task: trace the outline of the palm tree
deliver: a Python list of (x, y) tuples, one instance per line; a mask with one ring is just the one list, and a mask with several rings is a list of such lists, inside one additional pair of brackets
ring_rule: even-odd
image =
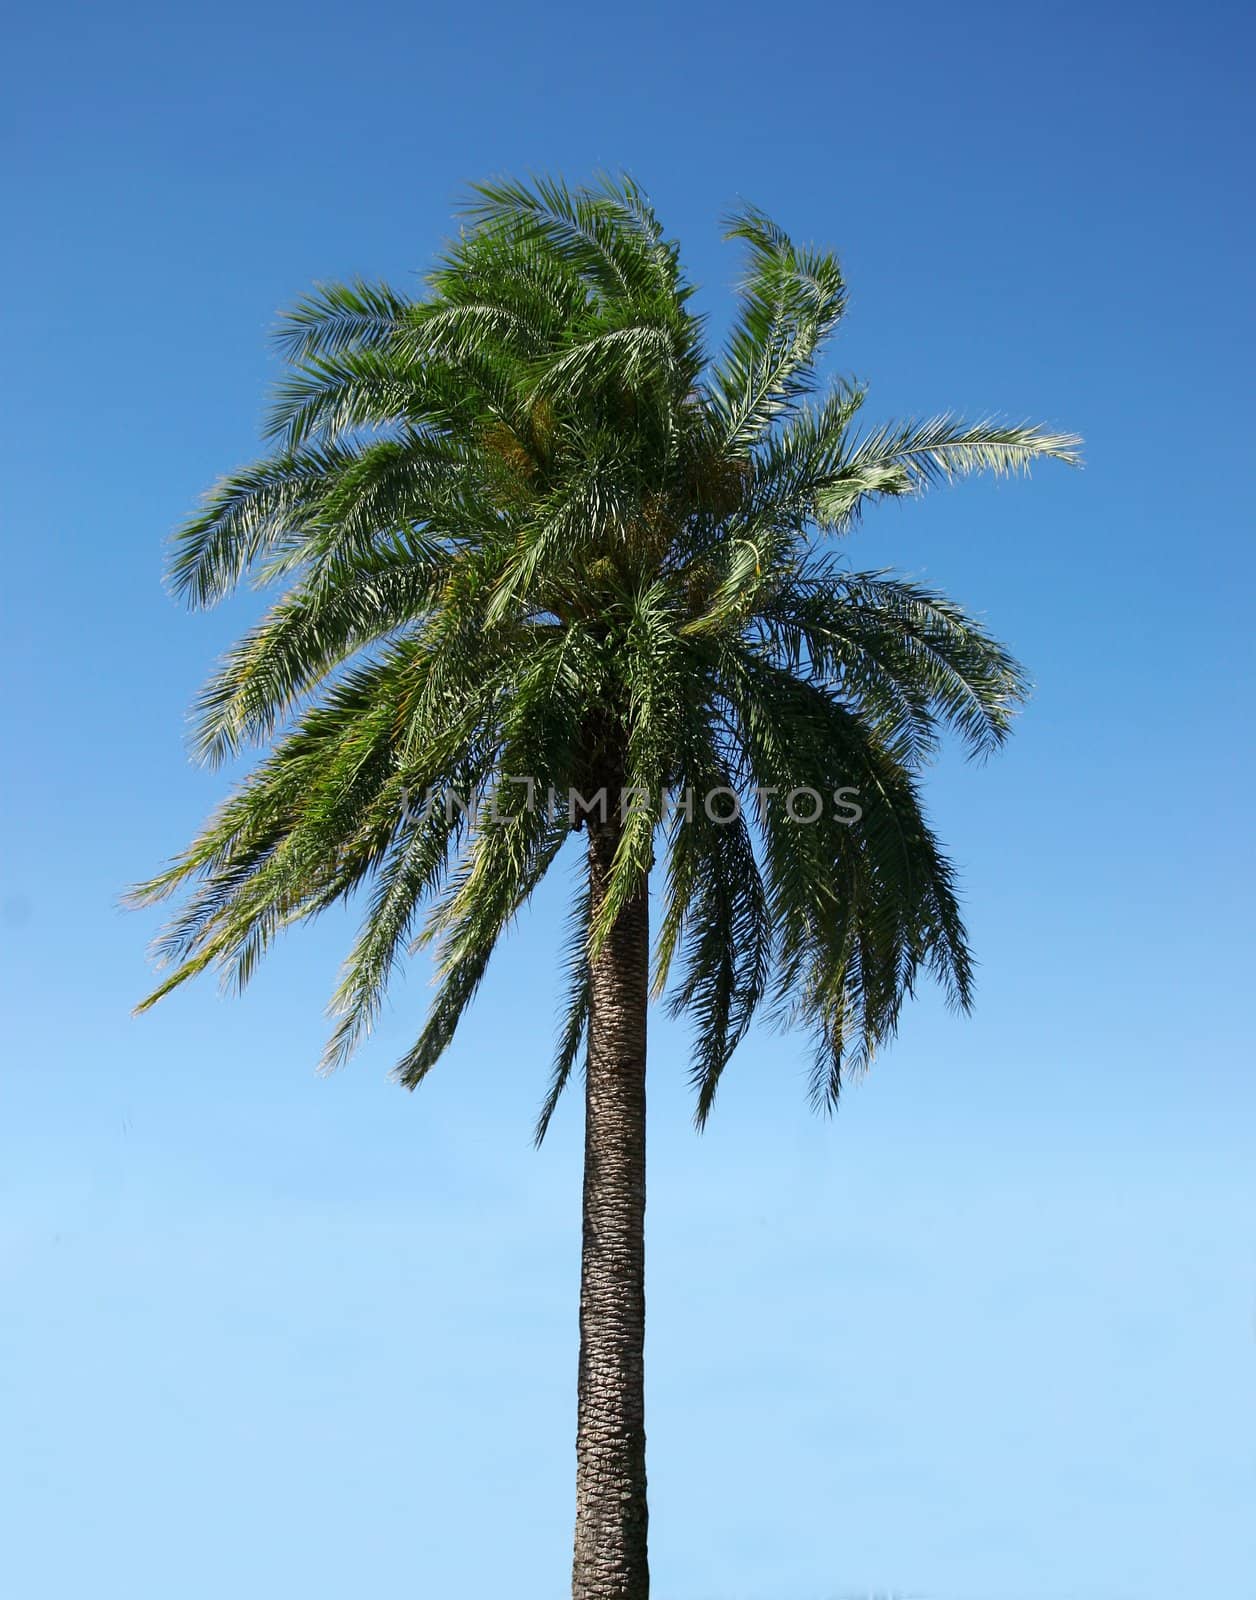
[[(222, 662), (198, 702), (196, 752), (211, 763), (258, 743), (268, 751), (180, 858), (133, 896), (141, 904), (186, 892), (157, 949), (171, 969), (144, 1008), (205, 968), (242, 987), (278, 932), (366, 889), (366, 916), (337, 988), (325, 1066), (340, 1064), (371, 1029), (390, 975), (409, 950), (431, 947), (440, 983), (424, 1027), (395, 1072), (413, 1090), (445, 1051), (502, 935), (575, 832), (584, 832), (586, 864), (563, 959), (571, 994), (536, 1139), (577, 1063), (583, 1063), (586, 1113), (573, 1593), (580, 1600), (640, 1600), (649, 1593), (643, 1398), (646, 1014), (677, 968), (669, 1006), (692, 1019), (697, 1124), (705, 1123), (730, 1056), (761, 1008), (811, 1033), (813, 1101), (824, 1107), (894, 1032), (902, 1003), (926, 970), (966, 1009), (973, 977), (951, 871), (922, 813), (917, 774), (948, 727), (979, 755), (1001, 743), (1025, 689), (1019, 667), (983, 628), (940, 594), (882, 572), (854, 572), (825, 551), (876, 501), (973, 471), (1018, 472), (1038, 456), (1074, 460), (1073, 436), (950, 417), (860, 429), (861, 387), (817, 380), (816, 357), (844, 311), (844, 280), (833, 255), (797, 246), (759, 210), (743, 209), (727, 225), (747, 255), (736, 320), (720, 358), (711, 361), (679, 257), (641, 190), (626, 180), (577, 189), (544, 181), (480, 185), (418, 299), (363, 282), (319, 288), (284, 317), (278, 343), (289, 364), (268, 425), (272, 453), (218, 485), (175, 539), (172, 584), (195, 607), (216, 603), (248, 575), (286, 591)], [(660, 848), (659, 924), (651, 952), (649, 878)]]

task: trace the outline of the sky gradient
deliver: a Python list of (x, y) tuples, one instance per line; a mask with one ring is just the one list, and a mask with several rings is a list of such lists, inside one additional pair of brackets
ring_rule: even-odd
[(929, 992), (909, 1010), (899, 1040), (828, 1121), (807, 1110), (802, 1041), (755, 1033), (733, 1061), (707, 1133), (691, 1131), (684, 1032), (654, 1014), (651, 1049), (648, 1396), (654, 1581), (660, 1600), (814, 1600), (884, 1591), (939, 1600), (1163, 1600), (1251, 1593), (1256, 1579), (1256, 1079), (1251, 1068), (1252, 498), (1253, 23), (1240, 7), (873, 7), (702, 5), (609, 9), (228, 4), (198, 13), (122, 4), (29, 7), (9, 21), (0, 96), (6, 223), (0, 506), (4, 528), (0, 1167), (0, 1590), (23, 1600), (260, 1600), (430, 1594), (544, 1600), (564, 1592), (572, 1521), (580, 1107), (570, 1096), (539, 1155), (528, 1137), (550, 1063), (562, 881), (551, 884), (501, 956), (454, 1049), (416, 1096), (386, 1078), (423, 1014), (427, 973), (411, 971), (361, 1058), (329, 1081), (313, 1074), (347, 917), (290, 938), (238, 1003), (193, 986), (135, 1022), (155, 918), (118, 911), (119, 893), (184, 844), (226, 781), (188, 762), (185, 712), (214, 657), (257, 611), (255, 595), (189, 618), (162, 591), (163, 540), (214, 477), (256, 453), (275, 313), (316, 280), (361, 273), (410, 285), (441, 244), (465, 181), (500, 173), (628, 169), (651, 193), (720, 335), (737, 264), (718, 217), (740, 198), (841, 253), (852, 295), (830, 366), (869, 381), (868, 416), (991, 410), (1083, 433), (1085, 471), (1043, 466), (1028, 483), (973, 483), (876, 512), (847, 548), (856, 566), (892, 565), (946, 589), (1013, 644), (1038, 686), (1009, 749), (981, 769), (948, 754), (927, 780), (931, 814), (959, 865), (980, 975), (976, 1016), (958, 1020)]

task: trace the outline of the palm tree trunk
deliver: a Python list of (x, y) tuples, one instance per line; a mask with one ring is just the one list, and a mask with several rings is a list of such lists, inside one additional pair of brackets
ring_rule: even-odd
[[(645, 887), (621, 914), (593, 968), (587, 1071), (577, 1439), (577, 1512), (573, 1574), (573, 1600), (647, 1600), (649, 1590), (644, 1415), (644, 1274), (646, 1017), (649, 969), (648, 891)], [(618, 838), (616, 817), (588, 829), (589, 874), (594, 906), (600, 901)]]

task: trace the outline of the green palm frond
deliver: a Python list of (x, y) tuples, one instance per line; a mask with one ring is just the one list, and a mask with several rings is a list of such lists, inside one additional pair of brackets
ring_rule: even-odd
[(786, 415), (815, 388), (814, 362), (821, 344), (840, 319), (845, 305), (845, 287), (839, 264), (831, 254), (797, 249), (787, 235), (755, 208), (747, 208), (727, 218), (726, 238), (745, 240), (749, 253), (748, 269), (741, 287), (742, 311), (722, 358), (713, 368), (708, 393), (711, 408), (721, 424), (726, 447), (735, 452), (755, 444), (778, 418)]
[(560, 1099), (587, 1041), (588, 1022), (592, 999), (589, 952), (592, 898), (587, 885), (575, 896), (570, 910), (567, 946), (563, 961), (566, 994), (562, 1022), (548, 1090), (534, 1129), (534, 1142), (538, 1147), (544, 1140)]
[(980, 471), (997, 477), (1026, 473), (1036, 459), (1055, 459), (1070, 465), (1080, 465), (1078, 436), (1027, 425), (1007, 425), (992, 421), (968, 423), (949, 414), (922, 421), (887, 425), (846, 444), (839, 465), (817, 486), (816, 513), (818, 523), (829, 531), (846, 531), (857, 519), (868, 500), (919, 493), (926, 488)]
[(289, 362), (302, 362), (348, 349), (385, 348), (394, 341), (409, 312), (409, 303), (384, 284), (374, 285), (358, 279), (345, 284), (320, 285), (299, 300), (282, 315), (275, 337), (276, 350)]

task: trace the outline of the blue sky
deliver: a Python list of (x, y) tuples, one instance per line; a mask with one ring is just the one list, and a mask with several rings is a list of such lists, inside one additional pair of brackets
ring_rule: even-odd
[(5, 415), (0, 460), (6, 556), (0, 894), (5, 1040), (0, 1127), (0, 1584), (24, 1600), (561, 1594), (569, 1559), (573, 1466), (579, 1107), (567, 1103), (542, 1154), (528, 1140), (549, 1059), (560, 883), (510, 943), (450, 1058), (416, 1097), (389, 1085), (386, 1070), (422, 1015), (426, 973), (401, 984), (373, 1046), (330, 1082), (312, 1073), (345, 922), (293, 938), (240, 1003), (194, 989), (134, 1022), (153, 921), (117, 911), (118, 892), (184, 843), (224, 782), (187, 762), (183, 720), (200, 678), (256, 602), (189, 619), (161, 590), (162, 540), (214, 476), (255, 452), (275, 313), (316, 279), (356, 273), (410, 282), (441, 242), (463, 181), (496, 173), (626, 167), (651, 191), (719, 330), (735, 265), (717, 217), (741, 196), (843, 254), (852, 301), (832, 362), (870, 382), (869, 413), (1000, 410), (1083, 432), (1087, 469), (965, 487), (875, 515), (849, 553), (941, 584), (1013, 642), (1039, 686), (1011, 748), (983, 770), (946, 757), (929, 780), (933, 815), (960, 865), (981, 974), (977, 1015), (964, 1022), (924, 995), (894, 1048), (827, 1123), (807, 1111), (801, 1047), (765, 1034), (738, 1055), (707, 1134), (690, 1131), (683, 1034), (659, 1018), (652, 1034), (649, 1399), (655, 1583), (662, 1600), (814, 1600), (886, 1590), (944, 1600), (1153, 1600), (1250, 1591), (1256, 1569), (1256, 1087), (1249, 1042), (1252, 554), (1252, 21), (1237, 7), (776, 7), (349, 9), (261, 1), (194, 12), (123, 4), (29, 7), (10, 20), (3, 81)]

